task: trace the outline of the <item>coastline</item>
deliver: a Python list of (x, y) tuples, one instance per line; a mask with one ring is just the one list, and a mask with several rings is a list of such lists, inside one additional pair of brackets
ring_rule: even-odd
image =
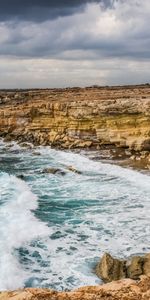
[(67, 292), (68, 291), (61, 292), (57, 292), (53, 290), (33, 288), (30, 289), (28, 288), (21, 290), (5, 292), (0, 292), (0, 300), (25, 300), (23, 299), (30, 300), (150, 300), (150, 277), (142, 276), (139, 281), (134, 281), (130, 279), (126, 279), (106, 284), (99, 286), (91, 286), (83, 287), (73, 291)]
[(96, 86), (84, 88), (44, 89), (18, 90), (0, 90), (0, 137), (7, 141), (15, 140), (21, 143), (29, 142), (35, 145), (51, 146), (53, 148), (63, 150), (69, 150), (77, 152), (83, 151), (90, 152), (92, 159), (104, 161), (146, 172), (150, 171), (150, 84), (143, 85), (104, 87), (100, 87)]
[[(119, 99), (116, 107), (115, 93), (112, 100), (110, 99), (102, 104), (102, 98), (99, 103), (99, 111), (93, 115), (97, 105), (92, 106), (92, 102), (89, 103), (88, 110), (84, 110), (87, 102), (85, 98), (83, 106), (82, 91), (84, 96), (88, 93), (88, 89), (81, 89), (73, 91), (74, 94), (79, 93), (79, 98), (77, 102), (72, 102), (70, 108), (70, 114), (68, 117), (68, 105), (67, 107), (68, 96), (59, 102), (58, 92), (62, 97), (71, 90), (64, 91), (62, 96), (62, 90), (53, 91), (52, 95), (48, 93), (45, 98), (45, 90), (40, 99), (33, 96), (34, 92), (28, 93), (26, 101), (17, 91), (13, 92), (13, 100), (6, 97), (5, 101), (0, 102), (1, 129), (0, 135), (7, 141), (17, 140), (21, 144), (29, 141), (36, 145), (50, 146), (56, 149), (74, 151), (72, 152), (83, 153), (93, 160), (120, 165), (120, 166), (137, 170), (149, 174), (150, 170), (150, 107), (149, 90), (148, 95), (142, 94), (144, 88), (131, 87), (128, 89), (137, 95), (129, 100), (128, 95)], [(125, 280), (97, 287), (84, 287), (74, 292), (63, 293), (38, 289), (27, 289), (17, 292), (8, 292), (0, 293), (0, 299), (45, 299), (55, 300), (59, 299), (68, 300), (85, 299), (91, 300), (110, 299), (114, 300), (126, 299), (130, 300), (142, 299), (146, 300), (150, 298), (150, 278), (143, 276), (140, 282)], [(49, 96), (55, 97), (52, 100), (52, 107), (46, 105)], [(142, 101), (146, 101), (143, 107), (140, 106)], [(119, 88), (113, 88), (113, 93)], [(139, 96), (138, 99), (137, 92), (140, 88)], [(146, 92), (150, 88), (146, 86)], [(94, 93), (98, 90), (94, 88)], [(49, 140), (45, 139), (48, 135)], [(122, 103), (120, 107), (119, 101)], [(92, 118), (92, 122), (88, 121)], [(66, 114), (64, 121), (64, 114)]]
[[(47, 290), (39, 288), (26, 288), (21, 290), (5, 292), (0, 292), (0, 299), (4, 300), (9, 299), (19, 300), (26, 299), (33, 299), (38, 300), (36, 299), (50, 300), (54, 299), (55, 300), (81, 300), (85, 299), (88, 300), (99, 300), (103, 299), (107, 300), (111, 299), (112, 300), (120, 300), (125, 299), (130, 300), (140, 299), (148, 299), (150, 291), (150, 278), (145, 276), (141, 277), (141, 281), (137, 280), (135, 281), (127, 279), (117, 281), (106, 284), (99, 285), (90, 287), (85, 286), (74, 291), (64, 292), (59, 292), (52, 290)], [(112, 157), (108, 160), (109, 154), (108, 157), (103, 155), (103, 160), (101, 160), (103, 154), (98, 150), (79, 150), (78, 148), (77, 152), (81, 153), (88, 157), (97, 161), (99, 160), (104, 163), (114, 163), (119, 165), (117, 160), (113, 160)], [(123, 161), (127, 163), (126, 167), (130, 168), (133, 166), (128, 165), (125, 157)], [(27, 144), (22, 145), (28, 150), (29, 145)], [(144, 292), (139, 286), (144, 285)], [(99, 153), (101, 157), (96, 157)], [(140, 172), (144, 172), (141, 167)], [(70, 149), (69, 152), (73, 152)], [(34, 147), (32, 148), (34, 152)], [(106, 153), (108, 154), (108, 150)]]
[(91, 159), (95, 161), (99, 161), (103, 163), (107, 163), (112, 164), (131, 169), (147, 174), (150, 174), (150, 154), (147, 150), (146, 154), (145, 151), (137, 152), (134, 151), (133, 153), (129, 150), (125, 150), (120, 148), (106, 149), (107, 148), (99, 150), (95, 149), (86, 149), (76, 150), (72, 151), (76, 153), (82, 153), (90, 159)]
[(36, 145), (49, 145), (56, 148), (63, 149), (82, 149), (86, 148), (98, 150), (102, 148), (128, 149), (135, 152), (146, 151), (150, 151), (150, 85), (139, 86), (105, 87), (74, 88), (66, 89), (37, 90), (15, 91), (0, 91), (0, 136), (8, 140), (17, 140), (20, 142), (30, 142)]

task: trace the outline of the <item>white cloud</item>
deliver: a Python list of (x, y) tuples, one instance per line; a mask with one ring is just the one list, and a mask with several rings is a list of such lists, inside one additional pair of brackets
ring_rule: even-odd
[(113, 6), (105, 9), (99, 4), (88, 4), (84, 12), (77, 13), (71, 16), (62, 17), (41, 23), (21, 22), (17, 23), (0, 23), (0, 68), (4, 71), (0, 73), (0, 87), (18, 87), (39, 86), (44, 87), (78, 85), (103, 84), (113, 84), (147, 82), (150, 74), (150, 50), (150, 36), (149, 32), (150, 4), (150, 0), (126, 0), (115, 0)]
[(20, 60), (13, 58), (6, 59), (2, 58), (4, 59), (0, 59), (0, 88), (19, 88), (17, 87), (25, 88), (44, 87), (42, 88), (53, 87), (80, 86), (87, 86), (96, 84), (100, 85), (117, 84), (128, 84), (143, 83), (147, 82), (149, 77), (150, 63), (144, 62), (132, 61), (116, 59), (92, 60), (71, 60), (45, 59), (25, 59)]

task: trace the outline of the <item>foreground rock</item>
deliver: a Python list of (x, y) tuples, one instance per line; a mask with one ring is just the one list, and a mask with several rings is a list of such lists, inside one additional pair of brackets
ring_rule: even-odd
[(121, 260), (114, 258), (109, 254), (105, 253), (102, 258), (98, 264), (96, 268), (96, 272), (97, 276), (101, 278), (104, 282), (109, 282), (125, 278), (129, 278), (135, 280), (139, 279), (141, 275), (145, 275), (150, 276), (150, 254), (147, 254), (143, 256), (135, 256), (127, 260)]
[(51, 290), (33, 288), (29, 289), (20, 290), (12, 292), (4, 292), (0, 293), (0, 300), (150, 300), (150, 277), (143, 276), (138, 283), (130, 279), (126, 279), (99, 286), (89, 286), (80, 288), (74, 291), (68, 292), (58, 292)]
[(126, 277), (126, 271), (125, 266), (126, 262), (112, 257), (110, 254), (106, 253), (105, 253), (96, 268), (96, 272), (97, 276), (101, 278), (104, 282), (110, 282), (114, 280), (118, 280)]

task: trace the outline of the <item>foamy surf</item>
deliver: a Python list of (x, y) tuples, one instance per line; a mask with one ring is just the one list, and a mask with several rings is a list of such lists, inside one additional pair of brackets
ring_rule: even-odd
[[(58, 290), (65, 289), (70, 289), (85, 285), (93, 285), (101, 283), (94, 273), (95, 264), (103, 253), (107, 251), (118, 257), (125, 257), (150, 251), (150, 225), (149, 221), (150, 205), (149, 197), (150, 191), (150, 179), (148, 175), (109, 164), (93, 161), (82, 155), (69, 152), (59, 151), (45, 147), (38, 147), (34, 149), (25, 150), (14, 144), (4, 150), (5, 144), (0, 148), (2, 161), (1, 168), (8, 171), (16, 176), (10, 176), (5, 173), (1, 174), (1, 198), (2, 220), (4, 230), (7, 222), (5, 238), (6, 244), (1, 240), (1, 245), (8, 249), (9, 258), (6, 270), (8, 274), (4, 274), (1, 283), (1, 289), (33, 286), (54, 288)], [(50, 174), (42, 174), (42, 170), (49, 167), (59, 168), (66, 172), (65, 176)], [(75, 174), (66, 170), (70, 164), (83, 173)], [(25, 182), (15, 178), (19, 174), (23, 174)], [(17, 150), (17, 158), (13, 151), (12, 146)], [(5, 265), (3, 258), (1, 262), (5, 270)], [(10, 240), (10, 249), (8, 246)], [(20, 232), (18, 236), (19, 227)]]
[(36, 209), (38, 205), (37, 202), (37, 198), (31, 191), (27, 184), (14, 176), (5, 173), (1, 173), (0, 176), (0, 290), (11, 289), (19, 288), (24, 286), (24, 282), (29, 276), (30, 272), (25, 271), (21, 266), (15, 253), (15, 249), (20, 247), (28, 243), (34, 239), (45, 235), (49, 232), (47, 227), (41, 222), (36, 219), (33, 214), (32, 210)]

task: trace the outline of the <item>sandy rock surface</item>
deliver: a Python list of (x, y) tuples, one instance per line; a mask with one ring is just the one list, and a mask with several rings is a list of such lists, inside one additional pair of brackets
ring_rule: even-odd
[(142, 276), (139, 282), (137, 282), (130, 279), (125, 279), (121, 281), (117, 281), (100, 286), (94, 286), (82, 287), (77, 290), (69, 292), (58, 292), (50, 290), (33, 288), (29, 289), (20, 290), (11, 292), (0, 292), (0, 300), (150, 300), (150, 277)]
[(100, 87), (78, 88), (40, 90), (12, 91), (0, 91), (0, 134), (8, 140), (16, 139), (21, 142), (29, 142), (40, 145), (50, 145), (65, 149), (72, 149), (98, 147), (104, 145), (113, 145), (117, 147), (129, 148), (138, 151), (150, 151), (150, 85), (140, 85), (136, 86), (112, 87)]
[(150, 276), (150, 253), (146, 254), (142, 256), (135, 256), (128, 258), (125, 260), (121, 260), (117, 258), (112, 257), (109, 253), (104, 253), (104, 254), (97, 265), (95, 270), (98, 277), (99, 277), (105, 282), (110, 282), (114, 280), (118, 280), (126, 278), (135, 279), (133, 280), (138, 280), (142, 274), (143, 275)]

